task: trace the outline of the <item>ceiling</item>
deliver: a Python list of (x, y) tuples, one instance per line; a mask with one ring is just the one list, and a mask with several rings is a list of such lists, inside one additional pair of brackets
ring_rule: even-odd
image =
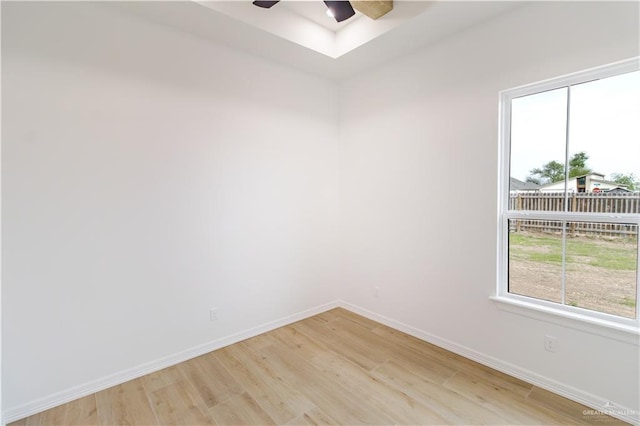
[(254, 6), (250, 0), (231, 1), (161, 1), (105, 2), (105, 6), (119, 9), (240, 50), (308, 72), (335, 79), (346, 78), (408, 53), (520, 6), (523, 2), (497, 1), (395, 1), (393, 10), (375, 21), (359, 13), (342, 23), (337, 23), (325, 14), (326, 8), (321, 0), (291, 1), (284, 0), (267, 10)]
[[(285, 8), (301, 17), (311, 21), (332, 32), (336, 32), (348, 25), (363, 17), (362, 13), (354, 9), (355, 14), (354, 16), (342, 22), (338, 22), (326, 14), (327, 7), (322, 0), (314, 0), (312, 1), (282, 1), (273, 7)], [(265, 10), (265, 18), (269, 18), (266, 15), (266, 11)]]

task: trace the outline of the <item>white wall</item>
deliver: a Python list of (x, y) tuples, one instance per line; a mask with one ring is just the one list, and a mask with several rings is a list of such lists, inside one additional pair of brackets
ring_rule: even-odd
[[(488, 298), (494, 292), (496, 275), (497, 91), (638, 54), (638, 4), (621, 5), (548, 3), (526, 6), (340, 86), (87, 3), (2, 3), (2, 10), (3, 382), (3, 409), (16, 413), (98, 379), (342, 298), (347, 302), (488, 357), (638, 410), (638, 346), (499, 311)], [(558, 336), (561, 349), (554, 355), (541, 350), (544, 333)], [(459, 200), (454, 193), (479, 179), (488, 188)], [(207, 321), (211, 306), (220, 307), (218, 322)], [(379, 286), (380, 298), (373, 298), (372, 286)]]
[[(2, 68), (3, 360), (4, 409), (13, 414), (75, 387), (335, 300), (336, 293), (337, 163), (336, 89), (333, 83), (277, 65), (89, 3), (2, 3)], [(209, 307), (219, 307), (219, 321), (209, 322)]]
[[(341, 299), (427, 336), (440, 339), (483, 359), (496, 361), (565, 391), (593, 401), (609, 401), (639, 411), (639, 346), (499, 310), (488, 297), (495, 293), (496, 280), (498, 91), (639, 55), (638, 3), (607, 3), (543, 2), (523, 7), (343, 84), (340, 137), (345, 153), (343, 157), (344, 237), (344, 279), (349, 285), (341, 286)], [(545, 333), (559, 338), (560, 349), (554, 354), (542, 350)], [(379, 289), (379, 298), (373, 296), (376, 285)]]

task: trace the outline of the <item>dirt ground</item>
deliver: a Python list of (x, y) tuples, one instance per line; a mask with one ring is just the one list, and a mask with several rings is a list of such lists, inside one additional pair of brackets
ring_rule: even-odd
[[(636, 282), (636, 271), (612, 270), (583, 264), (567, 266), (566, 277), (566, 304), (579, 307), (617, 315), (629, 318), (635, 318)], [(561, 268), (560, 264), (545, 263), (527, 260), (511, 260), (509, 267), (510, 292), (561, 303)], [(603, 240), (601, 244), (606, 245), (611, 243)], [(537, 250), (537, 247), (528, 247), (529, 250)]]

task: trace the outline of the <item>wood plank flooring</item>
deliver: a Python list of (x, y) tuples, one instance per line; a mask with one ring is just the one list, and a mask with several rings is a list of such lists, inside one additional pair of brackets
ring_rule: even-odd
[(277, 425), (417, 425), (474, 424), (503, 425), (522, 424), (535, 425), (623, 423), (606, 416), (584, 416), (586, 407), (367, 319), (342, 309), (335, 309), (316, 316), (247, 340), (15, 422), (9, 426), (55, 425)]

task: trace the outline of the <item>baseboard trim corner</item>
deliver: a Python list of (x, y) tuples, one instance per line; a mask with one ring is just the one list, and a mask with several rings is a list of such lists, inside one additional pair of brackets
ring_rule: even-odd
[(517, 366), (435, 335), (353, 304), (340, 299), (339, 307), (348, 310), (432, 344), (499, 371), (527, 382), (533, 385), (567, 398), (591, 408), (598, 412), (610, 415), (631, 424), (640, 425), (640, 412), (619, 405), (611, 406), (609, 401), (597, 396)]
[(4, 425), (69, 402), (163, 369), (255, 336), (279, 328), (324, 312), (340, 306), (338, 301), (334, 301), (283, 317), (228, 336), (223, 337), (179, 352), (82, 384), (19, 406), (5, 410), (2, 414), (0, 424)]

